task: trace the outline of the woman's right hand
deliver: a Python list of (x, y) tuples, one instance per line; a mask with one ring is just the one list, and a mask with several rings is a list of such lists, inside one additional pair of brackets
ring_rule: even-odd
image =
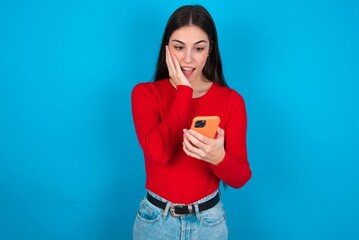
[(192, 87), (190, 83), (186, 77), (183, 73), (180, 65), (178, 60), (176, 56), (172, 54), (171, 53), (168, 46), (166, 44), (166, 62), (169, 73), (170, 78), (175, 86), (176, 87), (179, 85), (185, 85), (191, 87)]

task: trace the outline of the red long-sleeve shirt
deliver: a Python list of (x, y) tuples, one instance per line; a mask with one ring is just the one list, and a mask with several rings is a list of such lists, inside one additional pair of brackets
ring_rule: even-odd
[[(212, 193), (218, 188), (221, 179), (228, 185), (235, 188), (240, 188), (251, 178), (251, 172), (247, 158), (246, 143), (246, 130), (247, 124), (244, 100), (236, 91), (227, 87), (223, 87), (214, 83), (206, 94), (198, 98), (192, 98), (193, 91), (190, 87), (180, 85), (174, 88), (168, 79), (153, 82), (141, 83), (135, 86), (132, 92), (132, 113), (137, 136), (144, 153), (146, 176), (146, 188), (171, 202), (188, 204), (196, 201)], [(225, 132), (225, 156), (222, 162), (215, 166), (215, 165), (187, 156), (182, 148), (183, 136), (183, 128), (190, 128), (194, 116), (218, 115), (221, 119), (220, 126)]]

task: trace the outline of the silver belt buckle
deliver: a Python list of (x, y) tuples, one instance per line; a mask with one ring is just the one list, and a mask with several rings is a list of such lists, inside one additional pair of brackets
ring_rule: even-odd
[(175, 207), (181, 208), (186, 207), (188, 207), (189, 213), (190, 215), (192, 212), (192, 205), (178, 204), (172, 204), (169, 209), (171, 216), (175, 218), (180, 217), (182, 217), (186, 215), (187, 214), (177, 214), (175, 211)]

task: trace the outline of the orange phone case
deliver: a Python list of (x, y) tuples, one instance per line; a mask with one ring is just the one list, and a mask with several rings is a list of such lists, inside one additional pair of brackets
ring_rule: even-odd
[(193, 119), (191, 129), (192, 129), (210, 138), (214, 138), (216, 134), (217, 129), (219, 125), (220, 119), (218, 116), (198, 116), (194, 118)]

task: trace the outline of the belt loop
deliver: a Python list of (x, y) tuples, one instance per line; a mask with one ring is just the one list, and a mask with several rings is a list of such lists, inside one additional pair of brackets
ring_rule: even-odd
[(163, 210), (162, 217), (164, 219), (167, 217), (171, 203), (169, 202), (167, 202), (166, 205), (165, 209)]
[(200, 220), (200, 213), (199, 208), (197, 203), (192, 205), (194, 206), (194, 212), (196, 216), (197, 220)]

